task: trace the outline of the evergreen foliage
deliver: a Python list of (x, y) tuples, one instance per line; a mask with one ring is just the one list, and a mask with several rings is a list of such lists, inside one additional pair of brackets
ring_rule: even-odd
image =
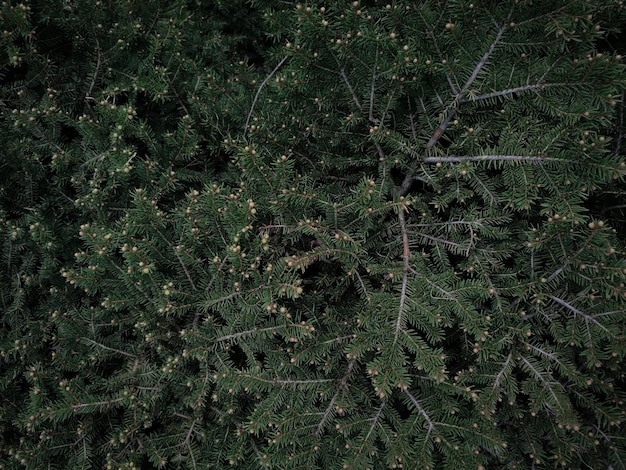
[(626, 287), (624, 119), (625, 68), (619, 26), (626, 18), (622, 0), (506, 1), (457, 0), (324, 2), (229, 1), (36, 0), (1, 3), (0, 160), (0, 468), (155, 469), (245, 468), (253, 469), (626, 468)]

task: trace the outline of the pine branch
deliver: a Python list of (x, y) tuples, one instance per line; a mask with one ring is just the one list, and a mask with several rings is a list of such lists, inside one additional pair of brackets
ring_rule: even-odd
[(373, 431), (378, 424), (383, 410), (386, 404), (386, 401), (383, 401), (373, 417), (371, 419), (371, 424), (367, 434), (364, 438), (360, 446), (357, 451), (357, 455), (361, 454)]
[(590, 315), (591, 318), (594, 319), (599, 317), (615, 315), (616, 314), (623, 314), (626, 312), (623, 310), (612, 310), (614, 311), (610, 311), (602, 312)]
[(187, 447), (190, 455), (193, 461), (193, 467), (196, 468), (195, 461), (191, 447), (191, 439), (193, 435), (196, 425), (202, 422), (202, 418), (194, 418), (187, 432), (184, 440), (180, 443), (179, 447)]
[(432, 288), (442, 294), (444, 299), (454, 301), (462, 307), (457, 298), (454, 291), (448, 291), (437, 284), (433, 281), (427, 277), (421, 274), (411, 267), (410, 269), (411, 273), (422, 279)]
[(561, 159), (559, 158), (538, 156), (538, 157), (523, 155), (489, 155), (467, 156), (457, 156), (453, 155), (451, 156), (433, 156), (424, 158), (422, 162), (429, 163), (459, 163), (485, 161), (514, 161), (540, 163), (547, 161), (553, 161), (572, 162), (571, 160)]
[(263, 81), (260, 85), (253, 99), (250, 110), (247, 116), (245, 124), (243, 133), (243, 137), (245, 138), (248, 130), (250, 120), (253, 114), (255, 106), (263, 88), (266, 84), (271, 78), (282, 66), (288, 58), (290, 56), (285, 56), (274, 68), (270, 73)]
[[(348, 88), (355, 103), (358, 109), (362, 112), (363, 112), (363, 108), (354, 90), (351, 85), (345, 72), (345, 67), (341, 67), (340, 70), (340, 74), (345, 83)], [(337, 57), (334, 59), (338, 61)]]
[(372, 69), (372, 79), (370, 92), (369, 109), (369, 121), (377, 125), (380, 121), (374, 118), (373, 114), (374, 104), (375, 88), (376, 78), (377, 80), (376, 72), (378, 64), (378, 45), (377, 43), (374, 65)]
[(493, 53), (497, 45), (500, 41), (503, 35), (506, 30), (506, 26), (498, 27), (497, 25), (498, 31), (496, 37), (490, 46), (488, 50), (477, 64), (473, 72), (464, 85), (457, 96), (461, 97), (471, 86), (485, 65), (487, 61)]
[(334, 382), (334, 379), (286, 379), (276, 378), (270, 379), (261, 377), (257, 375), (253, 375), (245, 373), (239, 373), (238, 376), (242, 377), (263, 383), (274, 385), (278, 385), (283, 387), (287, 386), (291, 386), (296, 387), (302, 385), (316, 385)]
[[(469, 89), (493, 53), (497, 45), (500, 41), (503, 35), (506, 30), (506, 26), (498, 26), (498, 33), (488, 49), (476, 65), (472, 73), (461, 89), (456, 94), (450, 106), (450, 110), (439, 127), (435, 130), (426, 146), (427, 150), (432, 149), (443, 135), (447, 128), (449, 123), (457, 111), (462, 99)], [(511, 17), (512, 9), (508, 16)]]
[(84, 98), (85, 102), (89, 103), (89, 101), (96, 101), (91, 95), (102, 63), (102, 50), (101, 50), (99, 41), (96, 37), (95, 43), (96, 43), (97, 56), (97, 60), (96, 65), (89, 88)]
[(506, 372), (506, 370), (512, 358), (512, 352), (509, 352), (509, 353), (504, 363), (504, 364), (496, 376), (491, 389), (495, 389), (500, 387), (500, 382), (503, 376)]
[(573, 313), (575, 317), (580, 316), (584, 319), (585, 323), (591, 322), (607, 333), (610, 334), (609, 330), (603, 325), (598, 321), (597, 321), (593, 315), (586, 314), (575, 307), (566, 301), (562, 299), (555, 296), (550, 295), (549, 298), (555, 302), (567, 308)]
[(105, 345), (86, 337), (82, 337), (81, 339), (86, 342), (93, 345), (97, 346), (103, 349), (118, 353), (122, 355), (136, 359), (137, 357), (136, 355), (119, 349), (109, 347)]
[(361, 276), (358, 271), (359, 270), (354, 270), (354, 273), (359, 281), (359, 283), (365, 295), (365, 298), (369, 298), (369, 295), (366, 287)]
[(554, 82), (546, 83), (543, 76), (534, 84), (529, 84), (517, 87), (502, 90), (470, 97), (462, 100), (463, 103), (468, 102), (475, 102), (488, 99), (504, 97), (509, 95), (526, 91), (542, 91), (551, 88), (569, 88), (574, 89), (578, 87), (597, 85), (597, 82), (586, 81), (568, 82)]
[(562, 388), (561, 384), (553, 380), (553, 381), (546, 380), (544, 376), (544, 372), (538, 369), (530, 363), (526, 357), (521, 356), (521, 360), (528, 368), (539, 381), (543, 384), (545, 389), (549, 392), (553, 399), (555, 405), (557, 405), (561, 412), (565, 411), (558, 396), (553, 387), (556, 386)]
[(256, 335), (262, 333), (272, 333), (283, 329), (290, 328), (300, 328), (309, 331), (309, 327), (305, 325), (297, 324), (291, 324), (287, 325), (280, 325), (271, 327), (263, 328), (256, 328), (218, 337), (213, 340), (215, 343), (219, 343), (223, 342), (230, 341), (243, 337)]
[(435, 429), (435, 425), (429, 416), (421, 406), (418, 400), (409, 392), (408, 387), (402, 390), (407, 396), (413, 405), (417, 409), (419, 413), (425, 420), (428, 424), (428, 431), (427, 436)]
[(418, 234), (425, 239), (434, 242), (436, 245), (440, 244), (446, 247), (452, 251), (463, 251), (465, 254), (465, 256), (469, 256), (470, 252), (474, 247), (474, 237), (471, 237), (467, 244), (467, 245), (456, 242), (439, 237), (428, 235), (421, 232)]
[(181, 96), (180, 95), (176, 90), (176, 88), (172, 82), (172, 81), (168, 79), (168, 89), (172, 91), (178, 103), (182, 109), (185, 113), (186, 116), (189, 117), (190, 113)]
[(402, 239), (403, 253), (402, 251), (403, 267), (403, 271), (398, 313), (394, 330), (394, 346), (396, 344), (401, 328), (407, 294), (408, 277), (410, 270), (410, 264), (409, 260), (410, 256), (409, 240), (404, 213), (406, 209), (406, 205), (402, 204), (398, 209), (398, 216)]
[(465, 102), (475, 102), (488, 99), (503, 97), (512, 94), (530, 90), (533, 91), (540, 89), (545, 89), (548, 85), (539, 81), (536, 84), (526, 85), (502, 90), (495, 92), (488, 93), (471, 97), (462, 101)]
[(614, 154), (618, 157), (621, 153), (621, 148), (624, 131), (625, 130), (624, 121), (626, 95), (626, 91), (624, 91), (621, 98), (619, 115), (618, 120), (619, 118), (619, 123), (617, 127), (618, 129), (618, 133), (616, 139), (616, 144)]
[(410, 224), (410, 227), (445, 227), (462, 226), (466, 226), (470, 228), (474, 227), (481, 228), (484, 226), (482, 221), (483, 219), (477, 219), (472, 221), (458, 220), (454, 220), (443, 222), (436, 222), (422, 223)]
[(450, 110), (440, 125), (434, 132), (428, 142), (426, 146), (427, 150), (432, 149), (440, 139), (447, 128), (449, 123), (456, 113), (457, 109), (456, 106)]
[[(199, 309), (194, 317), (193, 324), (193, 328), (197, 328), (201, 317), (204, 313)], [(211, 291), (215, 283), (219, 276), (212, 276), (211, 280), (205, 290), (205, 294)], [(220, 264), (217, 268), (217, 271), (220, 272), (224, 266), (227, 260), (226, 257), (221, 260)]]
[[(430, 38), (437, 53), (439, 61), (441, 62), (445, 59), (444, 55), (439, 46), (439, 42), (433, 31), (431, 26), (431, 22), (426, 19), (420, 11), (421, 20), (427, 25), (427, 33)], [(453, 83), (449, 73), (446, 71), (446, 78), (451, 89), (453, 94), (458, 96), (458, 86)], [(439, 19), (433, 23), (438, 23), (442, 18), (444, 14), (445, 10), (441, 8)]]
[(98, 401), (89, 403), (81, 403), (70, 405), (72, 410), (76, 412), (84, 408), (91, 407), (96, 407), (100, 410), (107, 409), (112, 405), (124, 401), (123, 397), (114, 399)]
[(337, 390), (331, 399), (326, 409), (322, 415), (322, 418), (318, 424), (316, 428), (315, 435), (319, 437), (322, 433), (324, 427), (326, 423), (330, 417), (335, 403), (340, 393), (348, 391), (348, 379), (354, 366), (356, 359), (352, 359), (348, 364), (346, 372), (339, 382), (339, 386)]

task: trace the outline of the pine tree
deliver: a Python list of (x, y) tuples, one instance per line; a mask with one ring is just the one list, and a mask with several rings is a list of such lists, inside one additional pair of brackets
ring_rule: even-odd
[(626, 19), (622, 1), (471, 2), (464, 0), (320, 2), (138, 2), (120, 0), (108, 2), (67, 1), (52, 8), (47, 1), (2, 4), (2, 110), (3, 170), (0, 185), (2, 245), (0, 357), (0, 465), (4, 468), (411, 468), (624, 468), (626, 277), (624, 234), (624, 71), (618, 25)]

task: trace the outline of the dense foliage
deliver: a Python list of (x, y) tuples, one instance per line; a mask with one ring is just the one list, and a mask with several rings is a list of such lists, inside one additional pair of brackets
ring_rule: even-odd
[(620, 25), (626, 18), (622, 0), (529, 1), (454, 0), (329, 2), (247, 1), (34, 0), (0, 6), (0, 143), (0, 468), (273, 468), (453, 468), (625, 468), (626, 464), (626, 313), (624, 95), (626, 81)]

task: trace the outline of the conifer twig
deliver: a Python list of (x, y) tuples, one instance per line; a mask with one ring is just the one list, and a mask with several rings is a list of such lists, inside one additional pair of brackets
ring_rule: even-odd
[(99, 42), (97, 38), (96, 38), (97, 60), (96, 65), (89, 88), (84, 98), (87, 103), (90, 99), (95, 101), (91, 94), (95, 85), (95, 82), (101, 66), (102, 51)]
[[(440, 139), (446, 130), (450, 121), (456, 113), (458, 106), (460, 106), (464, 100), (464, 96), (475, 80), (491, 56), (506, 30), (506, 26), (498, 27), (498, 32), (495, 39), (476, 66), (474, 70), (462, 88), (456, 93), (451, 105), (451, 109), (446, 116), (443, 121), (433, 133), (426, 146), (428, 151), (433, 148)], [(490, 160), (489, 158), (473, 157), (453, 157), (427, 157), (424, 161), (429, 163), (444, 162), (478, 161), (482, 159)], [(399, 194), (403, 195), (408, 192), (413, 181), (414, 175), (418, 164), (414, 164), (407, 172), (403, 181), (399, 189)], [(510, 17), (512, 13), (512, 9), (508, 16)], [(456, 87), (453, 87), (454, 94)]]
[(495, 49), (496, 46), (500, 41), (506, 29), (505, 25), (501, 27), (498, 27), (498, 32), (494, 40), (487, 51), (477, 64), (474, 70), (464, 85), (455, 96), (451, 104), (451, 108), (441, 124), (434, 132), (426, 145), (427, 151), (434, 147), (446, 130), (451, 119), (455, 115), (463, 97), (471, 86), (483, 68)]
[[(427, 27), (427, 33), (431, 40), (439, 57), (440, 62), (445, 59), (444, 55), (439, 46), (438, 41), (433, 31), (433, 27)], [(458, 95), (458, 87), (453, 82), (448, 72), (446, 72), (446, 78), (451, 89), (453, 94)], [(439, 18), (432, 23), (436, 23), (441, 20), (444, 14), (444, 10), (441, 9)], [(420, 16), (426, 25), (431, 24), (424, 16), (420, 11)]]
[(620, 205), (615, 205), (602, 208), (600, 212), (604, 213), (605, 212), (613, 210), (617, 210), (626, 208), (626, 204), (618, 204)]
[(244, 128), (244, 137), (246, 136), (250, 120), (252, 116), (256, 103), (261, 92), (263, 88), (269, 80), (282, 66), (288, 58), (286, 55), (274, 68), (270, 73), (263, 81), (259, 87), (253, 99), (250, 110), (247, 116)]
[(563, 407), (560, 402), (559, 398), (553, 387), (557, 386), (557, 389), (562, 389), (565, 387), (563, 385), (555, 380), (553, 376), (549, 376), (554, 380), (549, 380), (544, 377), (543, 371), (538, 369), (525, 357), (521, 355), (521, 360), (539, 381), (544, 385), (545, 389), (549, 391), (552, 396), (555, 404), (559, 407), (561, 411), (564, 411)]
[(492, 387), (494, 390), (500, 387), (501, 379), (505, 372), (512, 358), (512, 352), (509, 352), (509, 353), (504, 363), (504, 364), (500, 370), (495, 376), (495, 378)]
[(187, 268), (176, 249), (174, 249), (175, 256), (176, 256), (187, 278), (190, 283), (191, 286), (194, 291), (198, 291), (189, 272)]
[(427, 278), (428, 277), (421, 274), (414, 269), (410, 268), (411, 273), (418, 277), (422, 279), (433, 289), (437, 291), (442, 294), (444, 299), (456, 302), (460, 307), (461, 305), (459, 301), (456, 296), (455, 291), (449, 291), (441, 287), (435, 282)]
[[(193, 323), (193, 328), (197, 328), (198, 325), (201, 318), (203, 314), (201, 310), (198, 310), (194, 318)], [(212, 288), (218, 276), (213, 276), (211, 280), (207, 286), (205, 290), (205, 293), (209, 292)], [(217, 269), (219, 273), (227, 261), (227, 258), (223, 258), (221, 262)], [(231, 295), (234, 296), (234, 294)]]
[(428, 433), (432, 432), (435, 426), (433, 422), (425, 411), (421, 406), (418, 401), (407, 389), (403, 389), (404, 392), (423, 418), (425, 419), (428, 424)]
[(340, 70), (340, 74), (345, 83), (348, 88), (357, 107), (360, 111), (364, 111), (363, 110), (362, 106), (354, 90), (351, 85), (345, 72), (345, 67), (341, 67)]
[(452, 156), (435, 156), (427, 157), (422, 160), (426, 163), (458, 163), (484, 161), (512, 161), (533, 162), (556, 161), (564, 161), (562, 159), (551, 157), (532, 156), (520, 155), (488, 155), (466, 156), (450, 155)]
[(371, 88), (370, 90), (369, 113), (369, 121), (377, 125), (380, 121), (374, 118), (373, 114), (374, 110), (374, 104), (375, 88), (376, 78), (377, 80), (376, 72), (378, 65), (378, 45), (377, 43), (376, 54), (373, 68)]
[(283, 387), (287, 386), (310, 385), (315, 385), (332, 382), (335, 380), (333, 379), (292, 379), (270, 378), (264, 378), (259, 376), (246, 373), (241, 373), (237, 376), (273, 385), (279, 385)]
[(103, 349), (118, 353), (128, 357), (134, 358), (138, 357), (135, 354), (129, 353), (125, 351), (107, 346), (91, 339), (86, 337), (81, 338), (91, 344), (99, 347)]
[(356, 361), (356, 359), (352, 359), (348, 364), (347, 370), (343, 377), (339, 380), (339, 387), (331, 399), (323, 414), (321, 419), (316, 428), (316, 436), (320, 436), (322, 432), (324, 426), (330, 417), (335, 402), (339, 395), (340, 391), (347, 391), (348, 387), (348, 379), (351, 372)]
[(624, 109), (626, 97), (626, 90), (622, 95), (620, 106), (619, 118), (618, 133), (616, 138), (616, 142), (614, 154), (617, 156), (620, 156), (623, 135), (624, 131)]
[(584, 319), (586, 323), (591, 322), (593, 323), (605, 332), (609, 333), (608, 329), (598, 321), (591, 315), (589, 315), (581, 311), (566, 301), (562, 299), (552, 295), (551, 294), (548, 298), (570, 310), (574, 315), (575, 317), (579, 315)]
[(386, 404), (386, 401), (383, 401), (377, 411), (374, 417), (371, 418), (372, 423), (371, 424), (369, 430), (367, 434), (364, 438), (360, 447), (358, 451), (358, 455), (362, 452), (363, 448), (366, 444), (379, 421), (383, 410)]
[(261, 333), (274, 332), (286, 328), (291, 327), (302, 328), (308, 331), (308, 327), (295, 323), (297, 324), (279, 325), (270, 327), (262, 328), (256, 328), (226, 335), (216, 338), (212, 341), (215, 343), (218, 343), (235, 340), (248, 335), (257, 335)]
[[(187, 447), (190, 451), (190, 455), (192, 455), (191, 449), (190, 446), (191, 438), (195, 429), (196, 426), (200, 420), (200, 418), (194, 418), (190, 426), (186, 435), (185, 439), (181, 442), (180, 447)], [(192, 417), (188, 417), (186, 418), (190, 418)]]
[(399, 209), (398, 216), (402, 239), (403, 251), (402, 257), (403, 259), (403, 272), (399, 307), (398, 314), (395, 325), (394, 338), (394, 344), (396, 343), (401, 327), (402, 319), (404, 312), (404, 308), (407, 294), (408, 276), (410, 269), (409, 259), (410, 255), (409, 242), (408, 235), (404, 213), (407, 207), (403, 204)]
[(117, 403), (121, 402), (125, 399), (122, 397), (113, 399), (109, 400), (106, 400), (88, 403), (81, 403), (70, 405), (72, 410), (76, 411), (83, 408), (93, 406), (101, 407), (104, 406), (110, 406)]
[[(563, 85), (561, 84), (546, 84), (540, 79), (534, 84), (529, 84), (517, 87), (511, 88), (506, 89), (498, 91), (479, 95), (468, 98), (462, 98), (461, 101), (462, 103), (469, 102), (474, 102), (489, 99), (495, 98), (502, 97), (512, 94), (530, 90), (533, 91), (539, 89), (543, 89), (551, 85)], [(579, 86), (582, 83), (578, 83)]]
[(473, 83), (484, 66), (493, 53), (496, 46), (499, 42), (507, 28), (504, 26), (498, 28), (498, 32), (495, 39), (490, 46), (489, 49), (483, 56), (476, 66), (472, 74), (468, 79), (460, 91), (458, 95), (463, 95), (469, 88)]

